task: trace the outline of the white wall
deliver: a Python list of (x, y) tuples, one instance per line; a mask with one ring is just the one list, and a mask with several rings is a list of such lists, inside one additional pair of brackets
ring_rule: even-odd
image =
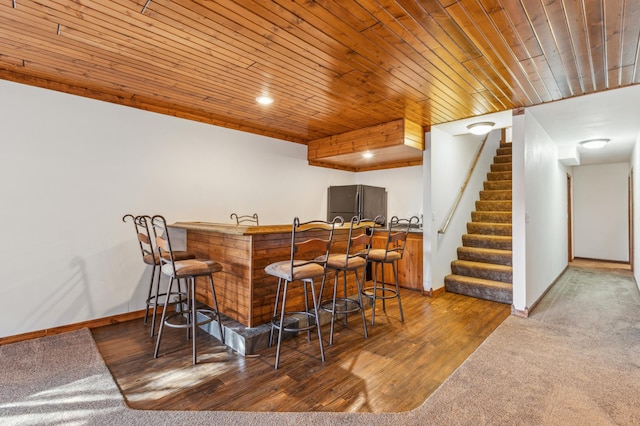
[(466, 231), (466, 224), (471, 221), (470, 211), (475, 210), (475, 203), (482, 188), (500, 140), (500, 130), (495, 130), (490, 133), (483, 151), (458, 207), (445, 233), (440, 235), (438, 231), (443, 226), (463, 185), (484, 137), (467, 134), (456, 136), (441, 130), (436, 126), (432, 126), (430, 138), (430, 184), (430, 198), (425, 207), (432, 210), (424, 216), (431, 218), (430, 229), (431, 240), (426, 249), (430, 251), (431, 289), (438, 289), (444, 287), (444, 277), (451, 273), (450, 263), (457, 258), (457, 248), (462, 245), (462, 236)]
[(420, 218), (423, 210), (422, 206), (423, 198), (422, 166), (414, 166), (395, 169), (391, 174), (389, 170), (383, 170), (366, 172), (362, 172), (355, 174), (356, 183), (360, 184), (384, 187), (387, 189), (387, 215), (389, 218), (396, 216), (403, 218), (408, 218), (415, 215)]
[(628, 183), (629, 163), (617, 163), (612, 164), (587, 165), (574, 167), (573, 173), (574, 225), (574, 257), (629, 262), (628, 227)]
[[(302, 220), (326, 216), (326, 188), (330, 185), (350, 184), (361, 178), (358, 174), (307, 166), (306, 146), (4, 81), (0, 81), (0, 115), (2, 122), (2, 154), (0, 158), (0, 236), (0, 255), (3, 260), (3, 290), (9, 301), (0, 312), (0, 337), (19, 334), (138, 310), (144, 308), (149, 270), (142, 263), (131, 224), (120, 221), (124, 214), (164, 214), (169, 221), (200, 221), (228, 222), (230, 213), (258, 213), (262, 224), (288, 224), (297, 214)], [(419, 210), (421, 169), (417, 167), (364, 174), (363, 180), (385, 183), (389, 191), (390, 211), (402, 214)]]
[[(519, 225), (524, 218), (526, 261), (526, 283), (521, 283), (522, 271), (515, 272), (516, 267), (520, 268), (522, 264), (514, 265), (514, 280), (516, 276), (520, 281), (514, 283), (514, 307), (519, 310), (531, 307), (562, 272), (568, 263), (567, 175), (567, 169), (558, 159), (557, 146), (538, 123), (530, 112), (526, 111), (524, 115), (524, 128), (514, 126), (514, 144), (516, 140), (515, 132), (524, 130), (524, 175), (514, 179), (514, 192), (524, 189), (524, 215), (514, 207), (514, 216), (518, 216)], [(522, 250), (523, 244), (519, 240), (514, 246), (514, 250)], [(523, 233), (517, 234), (519, 227), (514, 228), (514, 238), (522, 238)], [(523, 285), (526, 290), (525, 300), (521, 300)], [(516, 198), (518, 209), (523, 205), (520, 198)], [(521, 253), (513, 258), (522, 259)]]

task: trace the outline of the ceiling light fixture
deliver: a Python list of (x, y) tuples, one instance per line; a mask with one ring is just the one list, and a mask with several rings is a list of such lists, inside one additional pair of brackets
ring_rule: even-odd
[(475, 135), (483, 135), (491, 131), (495, 124), (494, 122), (477, 122), (479, 123), (474, 123), (466, 126), (467, 128), (470, 132), (471, 133)]
[(362, 156), (363, 158), (368, 159), (372, 158), (375, 155), (372, 152), (368, 151), (367, 151), (362, 154)]
[(580, 145), (585, 148), (590, 149), (599, 149), (603, 147), (608, 143), (610, 139), (605, 139), (599, 138), (601, 139), (595, 139), (587, 140), (579, 142), (579, 146)]
[(272, 102), (273, 104), (273, 99), (267, 96), (260, 96), (256, 98), (256, 100), (257, 102), (262, 105), (270, 105)]

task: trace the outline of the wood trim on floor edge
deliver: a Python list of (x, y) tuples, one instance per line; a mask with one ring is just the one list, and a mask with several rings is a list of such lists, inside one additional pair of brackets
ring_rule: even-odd
[(444, 286), (436, 289), (434, 289), (426, 290), (425, 293), (428, 297), (435, 298), (442, 296), (446, 291), (445, 287)]
[(41, 330), (10, 336), (0, 338), (0, 345), (3, 345), (28, 340), (78, 330), (84, 328), (88, 328), (90, 329), (145, 317), (145, 310), (138, 311), (115, 315), (107, 317), (91, 320)]

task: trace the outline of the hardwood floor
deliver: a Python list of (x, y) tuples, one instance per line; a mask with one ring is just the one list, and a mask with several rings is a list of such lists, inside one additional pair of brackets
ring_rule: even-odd
[[(131, 408), (158, 410), (324, 411), (345, 412), (398, 412), (412, 409), (420, 405), (485, 339), (510, 313), (511, 306), (450, 293), (434, 299), (422, 296), (419, 292), (403, 290), (402, 294), (405, 322), (400, 322), (396, 302), (388, 302), (386, 315), (378, 306), (375, 327), (369, 327), (369, 339), (364, 339), (361, 320), (358, 316), (350, 316), (347, 328), (337, 321), (333, 347), (328, 346), (328, 326), (323, 327), (326, 362), (321, 364), (317, 338), (307, 344), (306, 333), (283, 342), (279, 370), (274, 369), (275, 347), (266, 349), (255, 356), (244, 357), (221, 345), (219, 341), (203, 332), (197, 335), (199, 364), (191, 366), (191, 344), (186, 339), (184, 330), (166, 329), (159, 358), (153, 359), (154, 340), (149, 337), (147, 328), (140, 319), (93, 329), (94, 338), (109, 368)], [(370, 310), (366, 310), (367, 316), (370, 322)]]

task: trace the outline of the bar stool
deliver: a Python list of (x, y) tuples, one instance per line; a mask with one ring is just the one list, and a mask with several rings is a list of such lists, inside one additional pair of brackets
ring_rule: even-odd
[[(152, 266), (152, 270), (149, 285), (144, 320), (145, 325), (148, 321), (149, 311), (152, 306), (153, 310), (152, 321), (150, 335), (152, 338), (155, 333), (155, 324), (157, 309), (158, 305), (162, 305), (160, 298), (167, 297), (167, 293), (160, 293), (159, 290), (161, 274), (159, 266), (160, 262), (157, 254), (153, 248), (149, 224), (150, 217), (145, 215), (135, 216), (131, 214), (125, 214), (122, 219), (124, 223), (130, 217), (134, 225), (136, 234), (144, 263)], [(195, 255), (184, 251), (173, 251), (174, 260), (181, 260), (192, 259), (196, 257)], [(181, 289), (180, 282), (178, 286), (178, 291), (170, 293), (168, 297), (174, 296), (174, 302), (180, 302), (185, 294)], [(156, 278), (156, 268), (158, 273)]]
[[(371, 325), (374, 326), (375, 318), (376, 302), (378, 299), (382, 300), (383, 306), (383, 311), (387, 312), (385, 303), (387, 299), (397, 299), (400, 314), (401, 322), (404, 322), (404, 318), (401, 301), (397, 272), (397, 262), (402, 259), (406, 243), (407, 236), (410, 229), (416, 227), (419, 221), (418, 217), (414, 216), (409, 219), (403, 219), (393, 216), (388, 224), (387, 231), (387, 236), (384, 248), (377, 248), (369, 250), (368, 261), (372, 264), (373, 286), (363, 288), (362, 295), (372, 300), (372, 315)], [(388, 285), (384, 281), (384, 268), (385, 264), (390, 264), (393, 270), (394, 286)], [(380, 265), (382, 276), (381, 285), (378, 284), (377, 277), (377, 266)]]
[[(322, 309), (331, 313), (331, 319), (329, 345), (333, 344), (335, 317), (339, 315), (344, 315), (344, 325), (347, 325), (348, 314), (360, 312), (362, 317), (364, 337), (368, 339), (368, 334), (362, 296), (362, 290), (366, 276), (366, 267), (374, 230), (377, 224), (383, 223), (385, 219), (380, 216), (373, 220), (367, 219), (360, 219), (355, 215), (350, 222), (349, 234), (345, 253), (331, 254), (327, 261), (327, 269), (335, 271), (333, 293), (332, 299), (319, 303)], [(347, 291), (347, 272), (355, 272), (358, 299), (349, 298)], [(338, 280), (341, 272), (343, 276), (343, 293), (342, 297), (337, 298)], [(362, 268), (362, 277), (360, 280), (358, 272)], [(322, 298), (323, 288), (320, 289), (320, 298)], [(357, 235), (353, 232), (357, 231), (364, 230)]]
[[(154, 358), (158, 357), (159, 350), (164, 326), (187, 329), (187, 338), (192, 338), (192, 359), (194, 366), (197, 362), (196, 343), (196, 327), (212, 322), (217, 321), (221, 343), (224, 343), (224, 338), (221, 317), (218, 307), (213, 278), (213, 274), (222, 270), (222, 265), (218, 262), (208, 259), (192, 259), (178, 260), (174, 257), (165, 217), (156, 215), (151, 218), (152, 226), (154, 233), (158, 255), (161, 265), (161, 272), (170, 279), (168, 291), (170, 294), (175, 280), (186, 279), (187, 283), (187, 298), (186, 309), (168, 314), (168, 299), (166, 299), (159, 328), (154, 354)], [(195, 277), (207, 277), (214, 305), (212, 309), (205, 307), (197, 308), (195, 287), (196, 283)], [(199, 320), (198, 315), (204, 315), (205, 319)], [(175, 321), (178, 317), (182, 317), (182, 321)]]
[[(291, 237), (291, 252), (290, 259), (270, 264), (264, 269), (267, 274), (278, 277), (278, 283), (269, 339), (269, 348), (273, 345), (274, 330), (278, 330), (278, 337), (275, 364), (275, 369), (278, 369), (282, 338), (285, 332), (292, 332), (307, 331), (307, 341), (311, 342), (311, 329), (317, 329), (322, 363), (325, 359), (314, 280), (320, 278), (324, 281), (326, 273), (326, 264), (333, 236), (334, 229), (337, 224), (342, 225), (343, 221), (342, 217), (336, 217), (332, 222), (318, 221), (309, 221), (302, 224), (296, 216), (293, 221)], [(289, 289), (289, 284), (295, 282), (302, 282), (305, 311), (286, 311), (286, 305)], [(287, 326), (290, 322), (285, 323), (285, 318), (293, 315), (304, 317), (307, 321), (304, 325), (296, 327), (292, 326)], [(313, 311), (309, 311), (308, 292), (310, 286), (313, 306)]]

